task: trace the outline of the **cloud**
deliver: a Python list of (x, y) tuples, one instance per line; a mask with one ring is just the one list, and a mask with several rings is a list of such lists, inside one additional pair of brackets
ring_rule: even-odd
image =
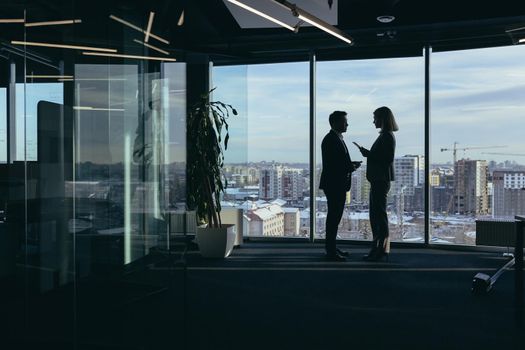
[[(434, 53), (431, 62), (431, 141), (433, 161), (438, 162), (450, 161), (452, 155), (439, 151), (439, 147), (451, 146), (456, 140), (464, 145), (509, 144), (509, 140), (522, 140), (521, 120), (525, 117), (525, 85), (523, 81), (525, 66), (525, 45), (485, 49)], [(327, 120), (329, 114), (335, 110), (346, 110), (349, 114), (349, 128), (346, 141), (354, 140), (365, 145), (371, 145), (378, 135), (372, 124), (372, 112), (379, 106), (386, 105), (392, 109), (400, 125), (400, 131), (396, 134), (398, 147), (397, 154), (424, 154), (424, 59), (420, 57), (407, 58), (318, 62), (316, 96), (317, 133), (316, 150), (320, 147), (320, 141), (329, 128)], [(244, 67), (246, 87), (245, 92), (237, 90), (237, 99), (247, 102), (249, 148), (250, 160), (277, 159), (288, 156), (287, 161), (297, 161), (295, 157), (306, 159), (308, 153), (309, 117), (308, 62), (250, 66)], [(519, 142), (513, 146), (514, 154), (525, 148), (525, 143)], [(469, 154), (481, 156), (480, 151)]]

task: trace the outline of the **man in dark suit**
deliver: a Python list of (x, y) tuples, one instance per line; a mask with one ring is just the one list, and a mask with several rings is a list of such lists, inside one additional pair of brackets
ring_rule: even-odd
[(326, 234), (325, 243), (326, 255), (329, 260), (336, 261), (346, 261), (345, 257), (349, 254), (336, 248), (336, 239), (338, 226), (343, 213), (346, 197), (346, 193), (350, 190), (351, 184), (351, 173), (359, 167), (360, 163), (356, 162), (352, 162), (348, 150), (344, 141), (342, 133), (346, 132), (348, 126), (347, 117), (347, 113), (343, 111), (335, 111), (329, 115), (329, 121), (331, 129), (324, 138), (321, 145), (322, 151), (322, 170), (319, 188), (323, 190), (326, 196), (327, 200), (328, 211), (326, 221)]

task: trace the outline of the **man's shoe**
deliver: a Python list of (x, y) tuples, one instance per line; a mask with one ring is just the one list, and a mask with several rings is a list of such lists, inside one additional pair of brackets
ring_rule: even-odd
[(341, 250), (338, 247), (337, 250), (337, 254), (343, 256), (343, 257), (347, 257), (351, 254), (349, 252)]
[(346, 260), (347, 259), (338, 254), (328, 255), (327, 253), (326, 258), (328, 261), (339, 262), (345, 262)]

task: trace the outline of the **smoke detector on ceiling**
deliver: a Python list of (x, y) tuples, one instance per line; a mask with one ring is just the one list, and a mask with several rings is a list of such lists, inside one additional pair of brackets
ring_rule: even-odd
[(396, 17), (389, 15), (382, 15), (377, 17), (377, 20), (382, 23), (389, 23), (396, 19), (394, 18)]

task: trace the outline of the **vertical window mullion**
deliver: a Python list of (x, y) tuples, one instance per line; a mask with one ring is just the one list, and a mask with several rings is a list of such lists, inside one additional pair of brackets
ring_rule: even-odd
[(309, 88), (310, 92), (309, 97), (310, 111), (309, 115), (310, 127), (309, 157), (310, 165), (309, 163), (310, 175), (310, 218), (310, 242), (314, 242), (316, 227), (316, 210), (317, 212), (316, 203), (317, 192), (316, 185), (316, 151), (315, 147), (316, 143), (316, 94), (315, 90), (316, 86), (315, 82), (316, 72), (316, 59), (315, 52), (311, 52), (309, 62)]

